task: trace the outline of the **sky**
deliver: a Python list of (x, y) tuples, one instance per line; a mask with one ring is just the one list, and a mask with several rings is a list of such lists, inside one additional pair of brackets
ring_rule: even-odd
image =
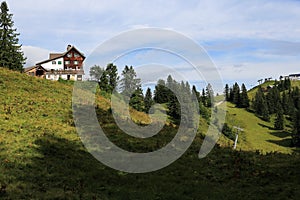
[[(173, 31), (183, 35), (196, 43), (203, 48), (217, 69), (224, 83), (232, 84), (236, 81), (240, 83), (246, 83), (247, 88), (255, 86), (259, 79), (272, 77), (278, 79), (280, 75), (287, 75), (293, 73), (300, 73), (300, 1), (292, 0), (253, 0), (249, 1), (231, 0), (220, 0), (216, 1), (206, 0), (173, 1), (155, 0), (150, 1), (126, 0), (111, 1), (97, 0), (45, 0), (41, 1), (31, 0), (7, 0), (8, 5), (17, 29), (24, 53), (27, 57), (27, 66), (32, 66), (37, 62), (47, 59), (49, 52), (64, 52), (68, 44), (74, 45), (89, 58), (97, 49), (100, 45), (125, 32), (142, 28), (156, 28)], [(136, 65), (138, 59), (146, 60), (148, 65), (151, 57), (158, 66), (174, 67), (175, 71), (182, 69), (179, 73), (188, 76), (184, 69), (188, 64), (180, 61), (168, 52), (145, 49), (138, 52), (134, 52), (125, 58), (117, 59), (118, 65)], [(137, 36), (133, 41), (138, 43), (145, 38)], [(169, 64), (161, 61), (170, 56)], [(153, 67), (154, 71), (160, 69)]]

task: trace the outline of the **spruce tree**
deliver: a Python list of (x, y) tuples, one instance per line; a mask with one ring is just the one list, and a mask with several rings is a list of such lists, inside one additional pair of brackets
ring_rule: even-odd
[(248, 108), (250, 104), (248, 103), (250, 102), (247, 92), (247, 90), (244, 84), (243, 83), (241, 89), (242, 91), (240, 95), (240, 105), (238, 105), (239, 107), (244, 108)]
[(201, 99), (200, 94), (197, 90), (195, 85), (193, 85), (192, 89), (192, 93), (194, 97), (195, 96), (199, 104), (201, 101)]
[(213, 107), (214, 105), (214, 92), (212, 87), (211, 84), (208, 84), (206, 88), (206, 93), (207, 103), (207, 107)]
[(201, 100), (203, 105), (206, 106), (207, 106), (207, 98), (204, 88), (202, 90)]
[(300, 144), (300, 110), (299, 110), (294, 113), (293, 122), (293, 126), (292, 141), (294, 146), (298, 146), (299, 148)]
[(108, 91), (106, 91), (111, 93), (117, 86), (117, 85), (119, 78), (117, 70), (117, 66), (112, 63), (109, 63), (106, 68), (106, 73), (108, 81), (108, 88), (107, 86)]
[(15, 32), (18, 30), (14, 28), (14, 23), (12, 19), (13, 15), (9, 13), (9, 10), (6, 2), (5, 1), (1, 3), (0, 20), (0, 67), (4, 67), (13, 70), (23, 72), (23, 66), (25, 63), (26, 59), (24, 56), (24, 54), (21, 49), (22, 45), (18, 45), (19, 41), (18, 37), (20, 34)]
[(268, 109), (270, 114), (274, 114), (277, 113), (277, 108), (278, 110), (277, 104), (281, 102), (280, 93), (278, 89), (276, 88), (278, 87), (273, 87), (273, 88), (269, 90), (268, 94), (266, 96), (266, 100), (268, 105)]
[(148, 114), (151, 107), (154, 103), (153, 99), (152, 98), (152, 93), (150, 88), (147, 88), (147, 89), (144, 100), (145, 110), (146, 114), (147, 112)]
[(261, 113), (262, 119), (266, 121), (270, 121), (270, 117), (267, 104), (265, 100), (263, 100), (261, 109)]
[(130, 97), (135, 91), (136, 90), (141, 86), (141, 80), (138, 78), (136, 73), (132, 66), (128, 67), (127, 64), (122, 72), (122, 78), (120, 82), (120, 86), (121, 86), (122, 93), (125, 97), (130, 98)]
[(230, 97), (229, 95), (231, 94), (229, 94), (230, 90), (229, 92), (229, 87), (227, 83), (225, 86), (224, 93), (226, 102), (227, 101), (229, 101)]
[(160, 79), (161, 80), (158, 80), (156, 87), (155, 85), (154, 97), (154, 101), (157, 103), (167, 103), (173, 94), (172, 92), (169, 92), (168, 87), (167, 89), (166, 84), (164, 80)]
[(274, 128), (277, 130), (283, 130), (284, 128), (284, 119), (283, 110), (280, 105), (277, 110), (276, 117), (274, 125)]
[(238, 84), (239, 83), (235, 83), (233, 87), (233, 97), (232, 102), (238, 106), (240, 105), (240, 88)]
[(287, 95), (285, 92), (282, 94), (286, 95), (282, 97), (282, 102), (284, 110), (284, 112), (287, 116), (288, 115), (292, 117), (293, 116), (296, 109), (295, 106), (293, 98), (291, 94), (287, 93)]
[(261, 87), (259, 87), (257, 92), (256, 92), (254, 100), (252, 105), (255, 112), (255, 113), (263, 118), (263, 120), (269, 121), (270, 119), (268, 108), (268, 107), (265, 96), (263, 92)]
[(179, 124), (181, 116), (180, 104), (176, 96), (174, 95), (173, 95), (170, 100), (170, 101), (167, 105), (168, 108), (167, 113), (170, 117), (172, 120), (174, 124)]
[(99, 86), (101, 90), (107, 92), (108, 90), (108, 85), (109, 81), (108, 83), (108, 78), (106, 70), (103, 70), (102, 74), (99, 81)]
[(140, 86), (134, 91), (134, 92), (131, 96), (129, 103), (129, 105), (135, 109), (135, 110), (140, 111), (141, 111), (141, 112), (145, 110), (144, 101), (143, 91), (142, 90)]
[(104, 69), (97, 65), (95, 65), (91, 67), (89, 73), (90, 73), (90, 77), (94, 80), (98, 82), (100, 82), (101, 77), (104, 71)]

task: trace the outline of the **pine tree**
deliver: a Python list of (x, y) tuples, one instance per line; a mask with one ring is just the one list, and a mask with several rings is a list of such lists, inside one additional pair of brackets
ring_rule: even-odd
[(204, 88), (202, 90), (201, 100), (203, 105), (206, 106), (207, 106), (207, 98)]
[(120, 82), (120, 86), (121, 86), (122, 93), (125, 97), (130, 98), (130, 97), (135, 91), (136, 90), (141, 86), (141, 81), (138, 77), (137, 79), (137, 75), (132, 66), (128, 67), (127, 64), (122, 72), (122, 78)]
[(229, 91), (230, 93), (228, 84), (226, 84), (225, 86), (224, 93), (226, 102), (227, 101), (229, 101), (230, 100), (230, 96)]
[(174, 124), (179, 124), (181, 116), (180, 105), (180, 104), (176, 96), (174, 95), (173, 95), (170, 100), (170, 101), (167, 105), (168, 108), (167, 113), (170, 117), (172, 120)]
[(197, 101), (198, 101), (199, 104), (201, 102), (201, 98), (200, 94), (197, 90), (195, 85), (193, 85), (192, 89), (192, 93), (194, 97), (195, 96)]
[(145, 108), (145, 112), (148, 113), (149, 113), (149, 111), (151, 107), (154, 103), (153, 99), (152, 98), (152, 93), (150, 88), (147, 88), (147, 90), (145, 96), (144, 102)]
[(134, 92), (131, 96), (129, 103), (129, 105), (133, 108), (138, 111), (143, 111), (145, 110), (144, 99), (143, 92), (140, 86), (134, 91)]
[(257, 115), (261, 116), (264, 120), (269, 121), (270, 119), (268, 108), (267, 102), (261, 87), (259, 87), (255, 95), (255, 97), (252, 105), (254, 110)]
[(278, 87), (273, 87), (273, 88), (269, 90), (268, 94), (266, 95), (266, 99), (268, 107), (268, 109), (270, 114), (274, 114), (276, 113), (278, 108), (277, 105), (277, 104), (281, 102), (280, 93), (278, 89), (276, 88)]
[(112, 63), (111, 63), (107, 65), (106, 69), (106, 73), (108, 81), (108, 88), (107, 86), (108, 91), (106, 91), (111, 93), (117, 86), (117, 85), (119, 78), (117, 70), (117, 66)]
[(3, 67), (8, 68), (12, 70), (23, 72), (23, 66), (25, 63), (26, 59), (24, 56), (24, 54), (21, 49), (22, 45), (18, 45), (19, 41), (18, 37), (20, 34), (15, 32), (18, 29), (13, 28), (14, 24), (12, 17), (13, 15), (9, 13), (9, 10), (6, 2), (5, 1), (1, 3), (0, 20), (0, 67)]
[(294, 103), (294, 99), (293, 101), (292, 95), (289, 94), (285, 92), (283, 92), (282, 97), (282, 109), (283, 107), (284, 114), (291, 116), (295, 115), (294, 114), (295, 108), (296, 110)]
[(99, 86), (101, 90), (107, 92), (108, 90), (108, 79), (106, 70), (103, 70), (101, 77), (100, 76)]
[(243, 108), (248, 108), (250, 106), (249, 102), (250, 102), (247, 92), (247, 90), (244, 84), (243, 83), (241, 89), (242, 91), (240, 95), (240, 105), (237, 106)]
[(285, 91), (282, 93), (282, 99), (281, 103), (282, 101), (282, 106), (284, 114), (286, 114), (287, 116), (288, 112), (288, 97)]
[(234, 97), (233, 92), (233, 88), (230, 88), (229, 91), (229, 100), (227, 101), (232, 102), (233, 102), (233, 95)]
[(240, 105), (240, 88), (238, 84), (239, 83), (235, 83), (233, 87), (233, 97), (232, 102), (238, 106)]
[[(166, 84), (164, 80), (160, 79), (161, 80), (158, 80), (156, 87), (155, 85), (154, 97), (154, 101), (157, 103), (167, 103), (173, 94), (172, 92), (169, 92), (168, 87), (167, 89)], [(175, 86), (170, 86), (173, 87)]]
[(207, 104), (207, 107), (213, 107), (214, 105), (214, 92), (212, 87), (211, 84), (208, 84), (206, 88), (206, 94), (207, 102), (206, 100)]
[(293, 128), (292, 139), (293, 145), (299, 147), (300, 145), (300, 110), (299, 110), (295, 112), (293, 119)]
[(100, 82), (100, 79), (104, 71), (104, 69), (97, 65), (93, 65), (95, 66), (91, 67), (89, 73), (90, 73), (90, 77), (94, 80), (98, 82)]
[(291, 82), (289, 78), (286, 78), (284, 81), (284, 89), (287, 90), (291, 89)]
[(261, 108), (261, 113), (262, 119), (266, 121), (270, 121), (270, 117), (267, 104), (265, 100), (263, 100)]
[(174, 84), (173, 85), (174, 81), (171, 75), (168, 75), (166, 85), (167, 88), (172, 89)]
[(277, 130), (283, 130), (284, 128), (284, 119), (283, 110), (280, 105), (279, 108), (277, 110), (276, 117), (274, 125), (274, 128)]

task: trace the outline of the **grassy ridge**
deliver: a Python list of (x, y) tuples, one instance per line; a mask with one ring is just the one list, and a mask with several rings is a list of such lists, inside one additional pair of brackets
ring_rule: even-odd
[[(300, 158), (298, 154), (288, 155), (277, 153), (262, 155), (256, 152), (233, 151), (229, 148), (221, 148), (217, 146), (206, 158), (199, 160), (197, 155), (201, 146), (202, 140), (199, 133), (189, 150), (178, 160), (166, 168), (152, 173), (142, 174), (127, 174), (106, 167), (91, 156), (84, 148), (75, 130), (71, 108), (72, 86), (67, 84), (38, 79), (0, 68), (0, 199), (150, 199), (178, 199), (182, 200), (201, 199), (296, 199), (300, 194), (300, 174), (299, 170)], [(97, 113), (106, 116), (101, 123), (107, 131), (109, 138), (120, 146), (135, 151), (151, 151), (165, 145), (177, 131), (171, 126), (165, 126), (162, 134), (149, 140), (145, 144), (138, 140), (133, 140), (118, 130), (109, 113), (110, 102), (102, 96), (97, 96)], [(136, 113), (132, 110), (132, 115), (135, 121), (148, 118), (142, 113)], [(206, 130), (204, 125), (201, 130)]]

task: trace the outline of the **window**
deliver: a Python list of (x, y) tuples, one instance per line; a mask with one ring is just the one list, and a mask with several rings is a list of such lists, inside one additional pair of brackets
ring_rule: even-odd
[(72, 53), (68, 53), (67, 56), (68, 58), (72, 57)]
[(62, 63), (62, 61), (58, 61), (58, 65), (61, 65)]
[(82, 75), (77, 75), (77, 79), (78, 81), (82, 81)]
[(81, 56), (77, 53), (74, 53), (74, 57), (76, 58)]
[(56, 63), (56, 61), (52, 61), (52, 64), (55, 65)]
[(80, 63), (78, 61), (74, 61), (74, 65), (78, 65)]
[(70, 61), (65, 61), (65, 64), (68, 65), (70, 64)]

